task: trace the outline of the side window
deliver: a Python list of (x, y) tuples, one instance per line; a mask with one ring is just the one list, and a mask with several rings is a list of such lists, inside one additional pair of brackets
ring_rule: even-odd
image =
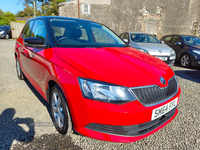
[(46, 33), (45, 24), (43, 20), (36, 20), (33, 27), (31, 35), (31, 37), (35, 37), (39, 38), (43, 40), (43, 44), (44, 44), (46, 36)]
[(123, 32), (120, 36), (121, 40), (122, 38), (123, 40), (124, 34)]
[(126, 32), (123, 38), (123, 39), (127, 39), (129, 42), (129, 34), (127, 33)]
[(91, 28), (91, 29), (95, 38), (95, 41), (98, 43), (115, 43), (117, 42), (113, 39), (115, 38), (113, 38), (106, 32), (98, 28), (94, 27)]
[(170, 39), (171, 41), (172, 36), (167, 36), (163, 38), (163, 41), (167, 43), (169, 43)]
[(172, 40), (172, 44), (175, 44), (177, 42), (181, 42), (181, 40), (178, 36), (174, 36)]
[(27, 23), (23, 30), (21, 36), (23, 37), (21, 38), (26, 38), (30, 37), (30, 34), (32, 26), (34, 22), (35, 21), (31, 21)]

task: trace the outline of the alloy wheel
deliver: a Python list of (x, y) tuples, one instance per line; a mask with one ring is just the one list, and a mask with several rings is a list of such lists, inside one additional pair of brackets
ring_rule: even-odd
[(7, 33), (5, 36), (6, 39), (9, 39), (9, 35)]
[(185, 67), (189, 66), (190, 62), (190, 59), (188, 55), (183, 55), (181, 58), (181, 65)]
[(63, 107), (62, 103), (61, 98), (57, 92), (54, 92), (52, 96), (52, 104), (53, 112), (53, 116), (55, 120), (57, 125), (58, 125), (59, 128), (62, 128), (64, 123), (64, 116)]

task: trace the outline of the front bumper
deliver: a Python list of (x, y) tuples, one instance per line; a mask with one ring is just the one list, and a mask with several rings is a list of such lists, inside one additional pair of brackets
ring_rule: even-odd
[[(175, 98), (180, 97), (180, 87), (177, 94), (172, 98), (160, 104), (152, 106), (146, 107), (138, 101), (134, 101), (126, 104), (120, 105), (113, 104), (101, 102), (90, 100), (83, 98), (84, 104), (78, 106), (80, 111), (75, 116), (74, 125), (74, 129), (81, 134), (89, 137), (101, 140), (116, 142), (133, 142), (141, 139), (152, 134), (160, 129), (170, 122), (176, 115), (178, 111), (176, 108), (165, 115), (155, 120), (151, 121), (152, 112), (154, 109), (164, 105), (174, 100)], [(85, 108), (83, 112), (80, 107)]]
[[(175, 59), (170, 59), (170, 56), (156, 56), (154, 57), (161, 58), (161, 60), (162, 60), (169, 66), (173, 66), (175, 62)], [(167, 60), (163, 60), (162, 58), (167, 58)]]
[(4, 34), (0, 34), (0, 38), (5, 38), (5, 35), (7, 34), (2, 33)]
[(191, 59), (191, 66), (198, 67), (200, 67), (200, 55), (195, 53), (192, 53), (191, 56), (192, 56)]

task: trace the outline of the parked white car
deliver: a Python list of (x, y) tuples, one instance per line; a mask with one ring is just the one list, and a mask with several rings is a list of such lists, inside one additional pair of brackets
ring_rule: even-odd
[(132, 47), (147, 53), (156, 57), (162, 60), (168, 64), (169, 66), (173, 66), (175, 61), (176, 56), (175, 51), (168, 46), (169, 45), (164, 44), (164, 42), (160, 42), (154, 35), (146, 33), (140, 32), (125, 32), (121, 34), (120, 33), (120, 37), (127, 43)]

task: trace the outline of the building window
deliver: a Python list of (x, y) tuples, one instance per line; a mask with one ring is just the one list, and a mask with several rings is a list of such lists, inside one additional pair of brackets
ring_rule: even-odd
[(88, 4), (82, 4), (82, 14), (90, 14), (90, 5)]

